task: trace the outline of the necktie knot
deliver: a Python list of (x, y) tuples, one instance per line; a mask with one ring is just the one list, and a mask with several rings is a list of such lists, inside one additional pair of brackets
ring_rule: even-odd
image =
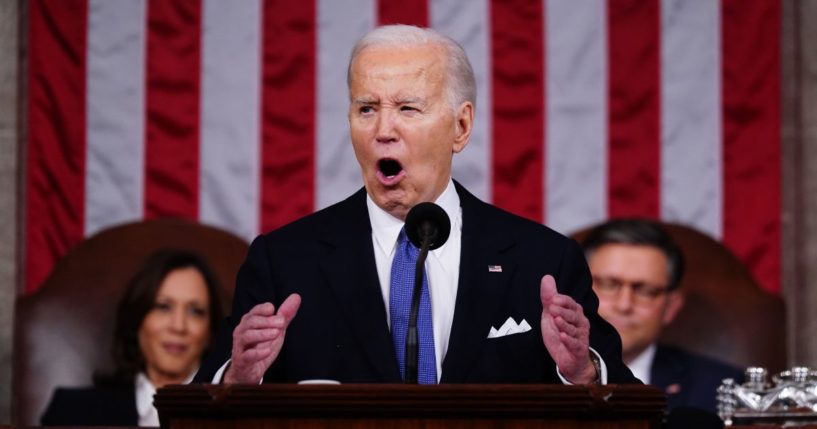
[[(409, 240), (406, 232), (403, 226), (398, 237), (397, 248), (397, 252), (401, 251), (406, 253), (406, 255), (412, 262), (416, 262), (419, 255), (419, 249)], [(395, 259), (397, 256), (395, 254)]]

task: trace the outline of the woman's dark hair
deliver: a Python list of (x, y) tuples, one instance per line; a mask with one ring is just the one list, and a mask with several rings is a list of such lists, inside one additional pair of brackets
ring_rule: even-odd
[(680, 249), (660, 225), (656, 222), (642, 219), (615, 219), (600, 225), (591, 230), (582, 243), (587, 259), (597, 249), (606, 244), (622, 244), (652, 246), (658, 249), (667, 257), (667, 267), (668, 289), (673, 290), (679, 286), (684, 270), (684, 261)]
[(132, 383), (135, 375), (145, 369), (145, 360), (138, 341), (138, 332), (144, 319), (154, 306), (161, 285), (167, 275), (173, 271), (184, 268), (194, 268), (201, 273), (204, 278), (209, 298), (210, 332), (211, 340), (215, 338), (216, 330), (222, 318), (222, 303), (220, 286), (207, 263), (198, 255), (190, 251), (166, 249), (152, 254), (146, 262), (130, 281), (126, 290), (117, 307), (113, 345), (114, 373), (107, 375), (98, 375), (94, 378), (98, 384)]

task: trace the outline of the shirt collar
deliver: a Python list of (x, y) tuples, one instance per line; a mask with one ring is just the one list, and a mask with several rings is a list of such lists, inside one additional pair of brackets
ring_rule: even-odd
[[(375, 241), (383, 254), (392, 255), (397, 241), (398, 236), (405, 222), (393, 216), (375, 204), (368, 194), (366, 200), (371, 225)], [(452, 224), (452, 230), (456, 227), (458, 228), (457, 220), (459, 219), (460, 207), (460, 200), (456, 190), (452, 179), (450, 179), (447, 187), (435, 202), (438, 205), (446, 212)], [(433, 252), (443, 252), (446, 246), (444, 245)]]
[(144, 373), (140, 372), (136, 375), (135, 385), (136, 391), (136, 402), (137, 412), (140, 418), (140, 420), (145, 418), (151, 414), (153, 410), (153, 397), (156, 392), (156, 388)]
[[(136, 402), (137, 413), (141, 420), (147, 419), (150, 420), (156, 412), (153, 403), (154, 396), (156, 393), (156, 389), (144, 372), (138, 372), (135, 378)], [(193, 379), (197, 371), (197, 369), (192, 372), (182, 384), (189, 384)]]
[(650, 384), (651, 380), (651, 371), (652, 365), (656, 351), (656, 344), (651, 344), (650, 346), (637, 356), (627, 365), (633, 373), (634, 376), (646, 384)]

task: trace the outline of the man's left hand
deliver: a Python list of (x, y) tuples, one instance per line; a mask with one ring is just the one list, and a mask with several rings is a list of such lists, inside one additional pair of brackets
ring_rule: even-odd
[(545, 275), (542, 279), (540, 285), (540, 297), (543, 309), (541, 317), (541, 330), (544, 343), (549, 353), (558, 367), (561, 374), (569, 381), (575, 384), (588, 384), (597, 379), (596, 370), (590, 359), (589, 353), (589, 335), (590, 325), (588, 319), (584, 315), (582, 307), (569, 296), (558, 293), (555, 280), (551, 275)]

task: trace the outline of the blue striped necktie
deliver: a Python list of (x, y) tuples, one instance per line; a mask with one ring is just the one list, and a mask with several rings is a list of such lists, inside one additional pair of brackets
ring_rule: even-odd
[[(399, 235), (391, 270), (390, 299), (390, 315), (392, 338), (400, 368), (401, 378), (405, 379), (405, 358), (406, 340), (414, 281), (415, 267), (420, 250), (408, 240), (404, 228)], [(419, 384), (436, 384), (437, 380), (430, 298), (427, 277), (424, 272), (421, 298), (417, 322), (419, 353), (417, 376)]]

